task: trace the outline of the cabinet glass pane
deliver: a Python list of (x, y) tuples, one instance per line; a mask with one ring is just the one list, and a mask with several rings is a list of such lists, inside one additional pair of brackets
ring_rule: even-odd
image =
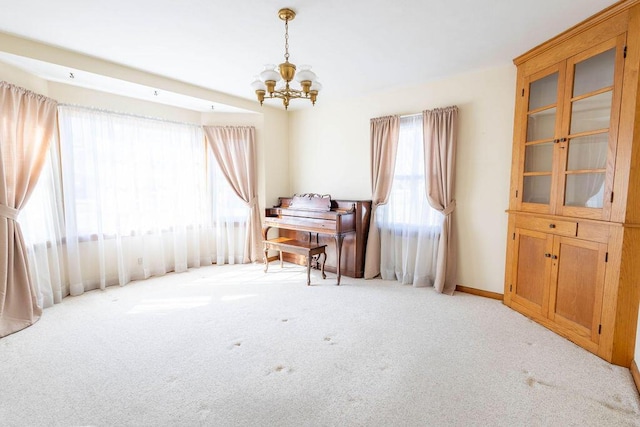
[(613, 86), (615, 58), (615, 47), (579, 63), (575, 65), (573, 97), (585, 94), (609, 86)]
[(544, 143), (540, 144), (530, 145), (526, 147), (525, 156), (525, 172), (550, 172), (552, 169), (553, 143)]
[(612, 97), (612, 91), (609, 91), (577, 101), (572, 103), (571, 128), (570, 133), (573, 134), (593, 130), (609, 128)]
[(590, 169), (604, 169), (606, 165), (608, 142), (608, 133), (603, 133), (570, 139), (568, 147), (568, 155), (567, 170), (572, 171)]
[(529, 114), (527, 126), (527, 141), (534, 141), (546, 139), (552, 139), (554, 135), (556, 112), (556, 108), (552, 108), (533, 114)]
[(556, 103), (557, 97), (558, 73), (556, 72), (536, 81), (530, 83), (529, 104), (528, 112), (529, 111), (533, 110)]
[(585, 174), (569, 174), (566, 178), (565, 201), (565, 206), (599, 208), (603, 208), (605, 173), (587, 173)]
[(541, 176), (524, 176), (523, 195), (523, 202), (532, 203), (549, 204), (550, 200), (551, 182), (551, 175), (543, 175)]

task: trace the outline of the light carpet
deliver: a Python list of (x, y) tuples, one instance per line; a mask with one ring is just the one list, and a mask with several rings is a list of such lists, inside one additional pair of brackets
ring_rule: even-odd
[(438, 294), (430, 288), (415, 288), (388, 281), (344, 278), (337, 288), (333, 274), (323, 281), (316, 270), (312, 274), (312, 286), (306, 287), (306, 269), (288, 263), (282, 270), (275, 263), (265, 275), (260, 265), (206, 267), (68, 298), (47, 310), (36, 325), (0, 340), (0, 426), (339, 426), (640, 426), (640, 401), (629, 371), (604, 361), (493, 300), (461, 293), (451, 297)]

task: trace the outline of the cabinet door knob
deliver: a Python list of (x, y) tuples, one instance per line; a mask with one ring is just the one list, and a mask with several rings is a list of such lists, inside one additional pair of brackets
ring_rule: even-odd
[(549, 253), (545, 253), (544, 256), (548, 258), (552, 257), (551, 256), (551, 254)]
[(556, 228), (556, 225), (552, 223), (550, 223), (549, 226), (549, 228), (553, 229)]
[(558, 256), (557, 255), (553, 255), (551, 258), (555, 260), (556, 259), (558, 259)]

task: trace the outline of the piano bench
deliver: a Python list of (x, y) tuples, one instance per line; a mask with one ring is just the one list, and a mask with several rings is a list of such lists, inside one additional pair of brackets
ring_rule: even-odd
[(264, 272), (267, 272), (269, 263), (268, 254), (268, 250), (275, 250), (279, 251), (279, 257), (282, 268), (283, 264), (283, 260), (282, 253), (285, 252), (305, 256), (307, 260), (307, 286), (310, 286), (310, 279), (311, 261), (313, 257), (317, 255), (319, 262), (320, 255), (323, 255), (321, 266), (322, 279), (326, 279), (326, 275), (324, 271), (324, 266), (327, 256), (325, 251), (326, 245), (322, 245), (317, 243), (297, 240), (285, 237), (277, 237), (279, 238), (268, 239), (263, 241), (264, 247), (264, 259), (265, 267)]

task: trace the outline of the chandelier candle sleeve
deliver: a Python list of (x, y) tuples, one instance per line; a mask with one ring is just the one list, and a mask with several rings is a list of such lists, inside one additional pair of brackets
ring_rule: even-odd
[[(299, 70), (296, 74), (296, 65), (289, 62), (288, 39), (288, 22), (294, 19), (296, 15), (294, 11), (287, 8), (279, 10), (278, 15), (281, 20), (285, 21), (285, 62), (279, 64), (277, 71), (275, 65), (271, 64), (265, 65), (265, 69), (257, 76), (251, 85), (255, 92), (259, 102), (263, 106), (264, 99), (282, 98), (285, 109), (288, 109), (290, 100), (297, 98), (308, 99), (315, 105), (318, 93), (323, 86), (317, 81), (317, 77), (309, 65), (301, 65)], [(300, 85), (300, 89), (292, 87), (289, 85), (294, 79)], [(284, 86), (276, 87), (277, 83), (284, 81)]]

